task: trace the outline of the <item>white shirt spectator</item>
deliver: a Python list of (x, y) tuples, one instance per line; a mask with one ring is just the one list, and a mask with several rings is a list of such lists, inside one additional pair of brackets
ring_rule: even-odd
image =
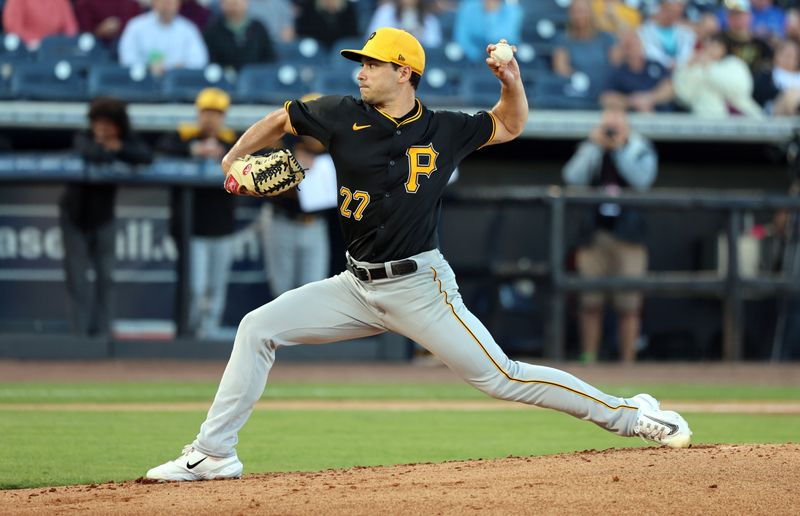
[(396, 5), (390, 2), (382, 5), (377, 8), (370, 22), (367, 33), (367, 37), (381, 27), (392, 27), (402, 29), (414, 35), (425, 48), (432, 48), (441, 46), (443, 40), (441, 25), (435, 15), (428, 13), (424, 16), (422, 24), (420, 24), (416, 13), (411, 10), (405, 10), (398, 19)]
[(156, 13), (151, 11), (131, 19), (122, 33), (118, 49), (120, 62), (123, 66), (142, 65), (152, 65), (154, 61), (160, 61), (165, 70), (180, 68), (199, 69), (208, 64), (208, 53), (203, 39), (195, 24), (181, 16), (177, 16), (168, 24), (162, 24)]
[(695, 33), (689, 28), (678, 24), (668, 27), (662, 27), (652, 21), (647, 21), (639, 28), (639, 34), (642, 41), (646, 57), (661, 64), (670, 71), (677, 65), (685, 64), (693, 55), (696, 38)]

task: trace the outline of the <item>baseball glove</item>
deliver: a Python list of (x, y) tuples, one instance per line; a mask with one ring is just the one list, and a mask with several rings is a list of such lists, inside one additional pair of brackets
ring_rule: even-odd
[(299, 184), (305, 178), (305, 172), (290, 150), (277, 150), (265, 156), (255, 156), (249, 155), (236, 159), (225, 178), (224, 187), (227, 192), (239, 195), (264, 196), (274, 196), (284, 193)]

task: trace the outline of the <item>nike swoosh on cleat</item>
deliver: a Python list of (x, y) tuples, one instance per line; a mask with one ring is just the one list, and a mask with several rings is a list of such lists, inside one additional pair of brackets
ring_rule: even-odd
[(672, 435), (678, 432), (679, 428), (678, 425), (661, 420), (648, 415), (643, 416), (657, 423), (669, 427), (670, 431), (669, 435)]
[(371, 123), (370, 125), (359, 125), (356, 123), (354, 123), (352, 127), (353, 132), (354, 131), (357, 131), (371, 127)]
[(201, 463), (209, 457), (203, 457), (202, 459), (193, 464), (191, 464), (187, 461), (186, 467), (191, 470), (192, 469)]

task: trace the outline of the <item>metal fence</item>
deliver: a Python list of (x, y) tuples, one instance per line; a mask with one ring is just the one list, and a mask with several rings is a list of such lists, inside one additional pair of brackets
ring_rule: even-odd
[[(525, 276), (528, 272), (540, 278), (544, 276), (549, 284), (551, 297), (548, 332), (544, 353), (547, 358), (558, 360), (565, 359), (565, 302), (568, 292), (637, 290), (652, 293), (669, 293), (683, 295), (698, 295), (718, 298), (722, 301), (723, 359), (731, 361), (743, 359), (743, 301), (753, 295), (778, 295), (800, 292), (800, 280), (785, 273), (744, 278), (740, 275), (737, 242), (743, 226), (744, 212), (786, 209), (800, 210), (800, 198), (784, 195), (775, 195), (758, 192), (738, 192), (683, 190), (657, 190), (644, 193), (626, 193), (619, 196), (610, 196), (587, 190), (563, 189), (559, 187), (505, 187), (487, 188), (460, 188), (449, 196), (452, 201), (461, 203), (520, 204), (543, 203), (549, 208), (549, 256), (546, 264), (535, 265), (516, 272), (517, 276)], [(564, 264), (566, 241), (565, 221), (567, 208), (571, 206), (591, 206), (611, 202), (622, 205), (690, 211), (709, 210), (726, 213), (727, 222), (725, 232), (727, 239), (726, 253), (728, 266), (724, 276), (713, 271), (687, 272), (650, 272), (639, 278), (607, 277), (590, 279), (566, 272)]]

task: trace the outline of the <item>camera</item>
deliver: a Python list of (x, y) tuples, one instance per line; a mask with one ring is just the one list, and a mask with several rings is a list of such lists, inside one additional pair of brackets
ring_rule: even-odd
[(617, 129), (613, 127), (604, 127), (604, 133), (606, 137), (610, 139), (614, 139), (618, 133)]

